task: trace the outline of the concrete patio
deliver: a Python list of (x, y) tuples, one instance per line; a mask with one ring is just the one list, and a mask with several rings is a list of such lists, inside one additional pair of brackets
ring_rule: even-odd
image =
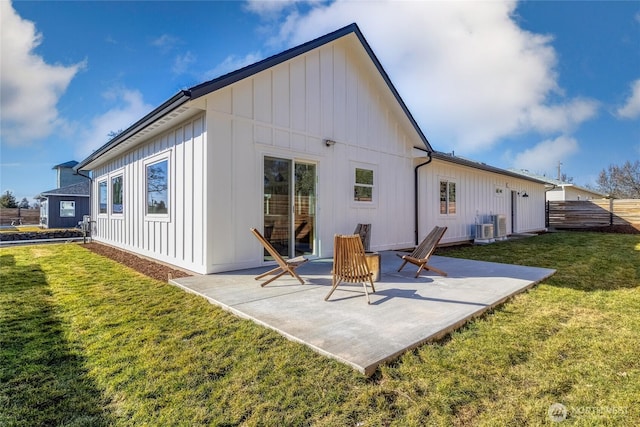
[(430, 264), (447, 272), (448, 278), (425, 272), (417, 280), (414, 275), (417, 268), (408, 264), (400, 274), (396, 271), (402, 261), (390, 251), (381, 253), (382, 277), (375, 283), (376, 293), (370, 295), (372, 305), (368, 305), (361, 285), (340, 285), (328, 301), (323, 301), (331, 286), (331, 259), (319, 259), (305, 264), (296, 270), (306, 281), (305, 285), (290, 277), (282, 277), (263, 288), (253, 277), (270, 268), (259, 268), (232, 272), (173, 279), (171, 283), (206, 298), (212, 303), (243, 317), (275, 330), (290, 339), (305, 344), (318, 352), (347, 364), (366, 375), (371, 375), (381, 363), (397, 358), (404, 352), (427, 342), (439, 339), (512, 296), (528, 289), (555, 273), (552, 269), (484, 262), (436, 256), (432, 256)]

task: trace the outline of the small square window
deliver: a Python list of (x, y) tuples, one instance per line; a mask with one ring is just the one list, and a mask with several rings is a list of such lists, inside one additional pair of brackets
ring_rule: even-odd
[(60, 217), (75, 217), (75, 201), (60, 201)]

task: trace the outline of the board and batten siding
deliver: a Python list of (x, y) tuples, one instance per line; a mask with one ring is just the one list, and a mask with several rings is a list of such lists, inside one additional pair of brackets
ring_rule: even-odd
[[(401, 248), (411, 244), (413, 236), (413, 172), (412, 147), (424, 145), (364, 51), (347, 40), (339, 40), (334, 43), (318, 48), (207, 95), (206, 100), (209, 145), (207, 185), (209, 189), (208, 207), (210, 232), (209, 251), (209, 273), (256, 266), (262, 264), (262, 248), (249, 231), (250, 226), (261, 229), (263, 222), (263, 160), (266, 155), (316, 164), (317, 178), (317, 229), (319, 256), (331, 256), (334, 233), (352, 233), (358, 223), (372, 223), (371, 249)], [(377, 201), (370, 205), (356, 204), (353, 199), (355, 165), (369, 166), (375, 171)], [(324, 144), (324, 139), (335, 140), (336, 144), (329, 147)]]
[[(96, 241), (114, 245), (130, 251), (154, 258), (199, 273), (206, 273), (207, 241), (206, 199), (207, 153), (205, 116), (201, 115), (182, 124), (156, 137), (93, 171), (92, 216), (96, 221), (93, 237)], [(146, 216), (146, 162), (168, 158), (169, 212), (167, 217)], [(112, 214), (111, 209), (112, 202), (111, 177), (123, 175), (124, 195), (123, 214)], [(107, 214), (99, 214), (99, 183), (107, 180), (108, 197)]]
[[(441, 243), (453, 243), (474, 240), (476, 222), (487, 222), (490, 215), (505, 215), (507, 220), (507, 230), (509, 234), (545, 230), (545, 190), (544, 185), (527, 180), (464, 166), (434, 158), (431, 163), (419, 169), (419, 238), (421, 239), (436, 225), (449, 227)], [(452, 215), (440, 215), (440, 184), (442, 180), (456, 183), (456, 213)], [(521, 197), (526, 192), (529, 197)], [(516, 197), (511, 197), (514, 191)], [(515, 206), (511, 205), (515, 199)]]

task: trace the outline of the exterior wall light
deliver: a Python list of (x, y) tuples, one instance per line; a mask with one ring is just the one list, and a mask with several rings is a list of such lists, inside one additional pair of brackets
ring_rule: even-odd
[(329, 139), (325, 139), (324, 142), (324, 144), (328, 147), (332, 146), (336, 144), (336, 141)]

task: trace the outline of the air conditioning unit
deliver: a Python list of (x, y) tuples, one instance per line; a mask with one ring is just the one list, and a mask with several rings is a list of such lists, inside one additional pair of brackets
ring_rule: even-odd
[(507, 240), (507, 232), (506, 215), (491, 215), (491, 220), (493, 224), (494, 230), (494, 238), (497, 240)]
[(494, 231), (493, 224), (487, 223), (483, 224), (475, 224), (475, 236), (474, 243), (490, 243), (494, 242)]

